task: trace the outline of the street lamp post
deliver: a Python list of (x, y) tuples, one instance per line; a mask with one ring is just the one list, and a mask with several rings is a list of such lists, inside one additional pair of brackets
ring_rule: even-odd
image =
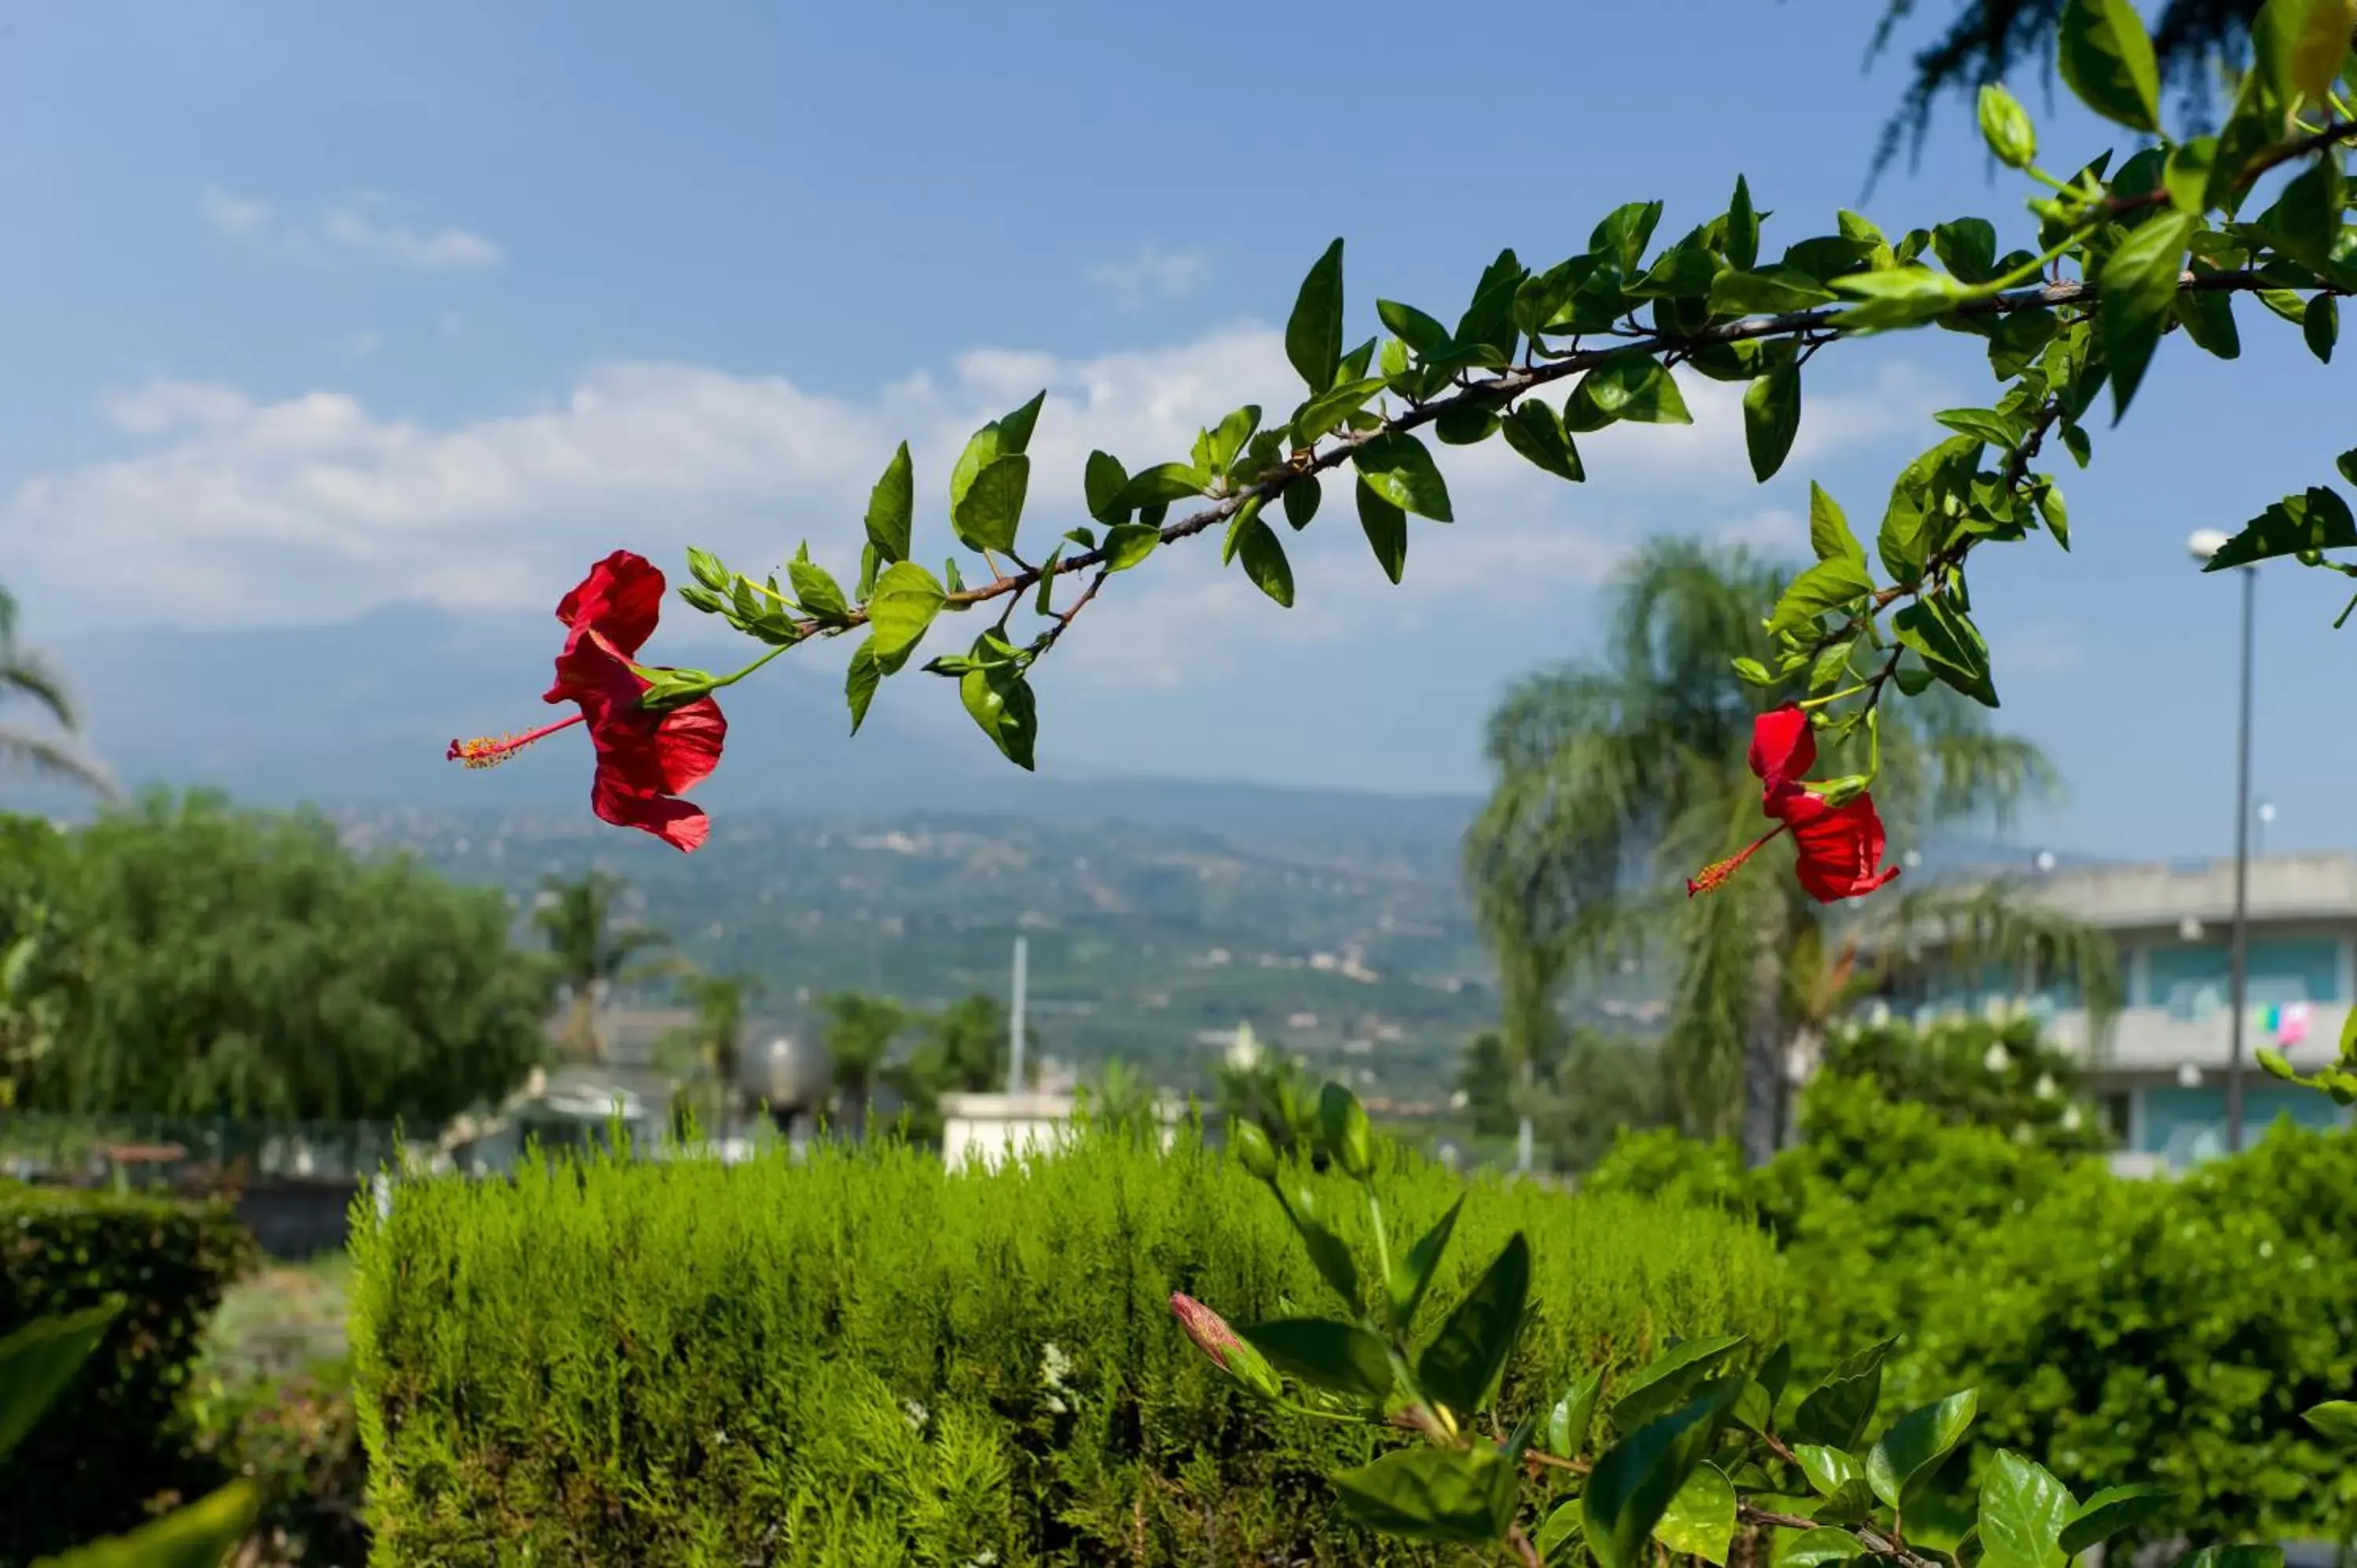
[[(2226, 1090), (2226, 1146), (2230, 1155), (2243, 1148), (2244, 1117), (2244, 1069), (2247, 1001), (2247, 887), (2251, 829), (2250, 768), (2253, 688), (2255, 564), (2242, 568), (2240, 681), (2237, 752), (2235, 886), (2230, 961), (2230, 1045)], [(2188, 550), (2197, 560), (2206, 563), (2227, 542), (2227, 535), (2213, 530), (2202, 530), (2188, 538)]]

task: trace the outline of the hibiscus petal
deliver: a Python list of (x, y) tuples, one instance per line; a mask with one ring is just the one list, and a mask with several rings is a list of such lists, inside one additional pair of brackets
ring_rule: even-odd
[(1816, 750), (1808, 715), (1795, 704), (1788, 704), (1756, 716), (1749, 757), (1750, 769), (1763, 780), (1763, 795), (1770, 796), (1803, 779), (1816, 763)]
[(592, 803), (597, 816), (611, 824), (640, 828), (686, 852), (694, 850), (707, 839), (710, 823), (705, 811), (692, 803), (639, 787), (601, 760), (593, 786)]
[(1804, 889), (1823, 904), (1864, 896), (1898, 876), (1898, 866), (1878, 869), (1886, 850), (1886, 832), (1869, 795), (1864, 792), (1841, 807), (1828, 807), (1822, 798), (1800, 789), (1783, 790), (1770, 807), (1791, 828), (1797, 848), (1796, 874)]
[(584, 633), (594, 631), (613, 646), (625, 658), (636, 655), (657, 626), (665, 584), (663, 574), (640, 555), (619, 550), (592, 567), (584, 581), (565, 596), (556, 609), (557, 618), (573, 630), (567, 648)]

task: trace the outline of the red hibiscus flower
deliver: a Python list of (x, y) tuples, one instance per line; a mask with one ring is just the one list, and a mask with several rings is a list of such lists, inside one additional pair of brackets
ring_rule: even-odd
[(577, 724), (587, 724), (597, 759), (591, 800), (597, 817), (613, 824), (640, 828), (687, 852), (698, 847), (709, 833), (709, 820), (702, 810), (679, 797), (709, 776), (721, 757), (726, 722), (709, 695), (675, 707), (653, 710), (641, 703), (651, 683), (633, 665), (633, 658), (655, 628), (665, 584), (662, 574), (640, 555), (619, 550), (592, 567), (587, 578), (562, 600), (555, 613), (569, 633), (555, 663), (556, 677), (544, 701), (578, 704), (576, 714), (519, 736), (452, 742), (447, 756), (473, 768), (492, 768), (540, 739)]
[(1762, 811), (1779, 825), (1732, 856), (1706, 867), (1686, 883), (1689, 897), (1718, 889), (1752, 855), (1781, 833), (1792, 832), (1798, 851), (1796, 873), (1803, 887), (1822, 904), (1864, 896), (1898, 876), (1899, 867), (1879, 867), (1887, 846), (1884, 827), (1867, 790), (1836, 806), (1805, 786), (1801, 778), (1815, 763), (1815, 746), (1805, 712), (1789, 704), (1757, 717), (1749, 756), (1750, 768), (1762, 779)]

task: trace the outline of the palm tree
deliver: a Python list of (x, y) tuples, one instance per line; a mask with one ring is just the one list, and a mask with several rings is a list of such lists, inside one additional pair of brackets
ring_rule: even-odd
[(670, 935), (645, 926), (617, 924), (612, 906), (624, 883), (611, 874), (592, 870), (576, 879), (546, 876), (533, 924), (545, 935), (559, 982), (569, 998), (568, 1015), (561, 1036), (567, 1051), (581, 1061), (600, 1061), (604, 1051), (597, 1029), (597, 1014), (615, 986), (649, 979), (675, 966), (660, 961), (636, 961), (640, 954), (669, 944)]
[[(70, 736), (78, 729), (78, 716), (60, 675), (42, 654), (21, 646), (16, 638), (17, 605), (13, 596), (0, 586), (0, 702), (12, 697), (24, 697), (47, 713), (54, 725)], [(117, 788), (106, 768), (66, 739), (9, 725), (0, 725), (0, 763), (78, 784), (111, 800), (118, 795)]]
[(734, 973), (719, 975), (692, 974), (681, 979), (680, 990), (695, 1013), (694, 1024), (667, 1033), (663, 1045), (664, 1055), (683, 1062), (712, 1086), (719, 1135), (725, 1139), (731, 1131), (739, 1098), (747, 1004), (761, 991), (761, 982), (755, 976)]
[[(1501, 963), (1508, 1051), (1524, 1084), (1553, 1048), (1561, 986), (1650, 942), (1672, 955), (1671, 1012), (1662, 1049), (1683, 1118), (1692, 1131), (1722, 1133), (1739, 1116), (1747, 1158), (1763, 1161), (1780, 1142), (1788, 1047), (1803, 1020), (1786, 980), (1796, 946), (1821, 940), (1827, 916), (1775, 862), (1755, 866), (1708, 898), (1685, 898), (1682, 876), (1758, 835), (1760, 787), (1746, 765), (1753, 718), (1773, 699), (1736, 674), (1736, 657), (1774, 660), (1761, 620), (1792, 575), (1785, 564), (1681, 540), (1643, 548), (1620, 574), (1602, 654), (1521, 680), (1490, 719), (1486, 747), (1496, 782), (1465, 843), (1465, 866), (1481, 924)], [(1935, 823), (1983, 818), (2001, 824), (2022, 800), (2055, 790), (2054, 769), (2031, 742), (1991, 731), (1969, 701), (1942, 688), (1883, 708), (1877, 804), (1901, 843)], [(1847, 743), (1826, 746), (1829, 775), (1864, 770)], [(1994, 941), (2009, 924), (1996, 906), (1983, 908), (1979, 939)]]
[(848, 1134), (855, 1139), (865, 1135), (869, 1101), (894, 1040), (909, 1022), (906, 1009), (893, 999), (856, 992), (841, 992), (822, 998), (817, 1005), (823, 1018), (822, 1037), (831, 1063), (836, 1107)]

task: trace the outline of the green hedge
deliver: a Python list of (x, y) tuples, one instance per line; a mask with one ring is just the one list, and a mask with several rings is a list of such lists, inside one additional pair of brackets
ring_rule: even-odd
[(149, 1500), (174, 1491), (190, 1498), (218, 1483), (214, 1470), (188, 1451), (177, 1407), (208, 1320), (228, 1285), (254, 1261), (252, 1240), (225, 1204), (40, 1188), (0, 1181), (0, 1337), (39, 1316), (75, 1311), (120, 1294), (128, 1303), (102, 1347), (0, 1470), (0, 1565), (14, 1565), (140, 1523)]
[[(1240, 1321), (1318, 1302), (1321, 1289), (1265, 1189), (1186, 1136), (1168, 1156), (1107, 1138), (1026, 1168), (955, 1174), (905, 1148), (816, 1152), (806, 1163), (593, 1165), (527, 1170), (511, 1184), (439, 1180), (402, 1186), (387, 1220), (356, 1210), (353, 1342), (377, 1563), (596, 1563), (605, 1564), (1426, 1562), (1352, 1533), (1334, 1516), (1323, 1473), (1370, 1455), (1367, 1434), (1249, 1408), (1177, 1332), (1167, 1297), (1185, 1290)], [(1781, 1278), (1767, 1241), (1720, 1215), (1476, 1185), (1434, 1298), (1448, 1302), (1517, 1228), (1532, 1236), (1535, 1318), (1503, 1386), (1508, 1419), (1558, 1393), (1580, 1369), (1645, 1359), (1671, 1335), (1778, 1331)], [(1438, 1216), (1461, 1187), (1437, 1167), (1402, 1164), (1383, 1178), (1393, 1226), (1412, 1232)]]
[(1980, 1395), (1970, 1464), (2007, 1446), (2032, 1454), (2082, 1495), (2107, 1486), (2148, 1482), (2169, 1486), (2181, 1500), (2152, 1530), (2200, 1540), (2349, 1539), (2357, 1530), (2357, 1468), (2320, 1444), (2298, 1416), (2309, 1406), (2357, 1394), (2357, 1136), (2276, 1126), (2253, 1150), (2172, 1181), (2114, 1177), (2100, 1160), (2063, 1158), (1992, 1127), (1952, 1124), (1924, 1104), (1887, 1101), (1865, 1081), (1820, 1076), (1804, 1099), (1802, 1141), (1760, 1171), (1744, 1173), (1730, 1148), (1663, 1134), (1626, 1135), (1590, 1180), (1613, 1192), (1695, 1197), (1753, 1215), (1780, 1241), (1788, 1273), (1792, 1341), (1803, 1373), (1854, 1346), (1900, 1336), (1884, 1383), (1885, 1418), (1964, 1387)]

